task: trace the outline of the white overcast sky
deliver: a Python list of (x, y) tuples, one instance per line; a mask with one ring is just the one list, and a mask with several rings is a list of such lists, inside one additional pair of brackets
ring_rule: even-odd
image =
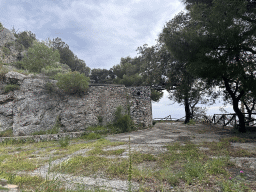
[(27, 30), (35, 34), (37, 39), (41, 40), (52, 39), (58, 37), (62, 39), (70, 48), (78, 58), (84, 60), (87, 66), (91, 68), (103, 68), (108, 69), (115, 65), (120, 63), (120, 58), (129, 56), (133, 57), (137, 55), (136, 48), (145, 44), (154, 45), (159, 33), (161, 32), (166, 22), (172, 19), (175, 15), (185, 9), (181, 0), (103, 0), (17, 0), (0, 0), (0, 20), (6, 29), (10, 29), (14, 28), (20, 32)]
[[(137, 55), (136, 49), (144, 44), (148, 44), (150, 46), (154, 45), (166, 22), (170, 20), (178, 13), (184, 10), (184, 6), (181, 0), (99, 0), (12, 0), (0, 0), (0, 21), (4, 27), (10, 30), (14, 27), (17, 32), (30, 31), (35, 34), (40, 41), (59, 37), (66, 43), (78, 58), (84, 60), (87, 66), (94, 68), (109, 69), (113, 66), (120, 63), (120, 58), (129, 56), (134, 57)], [(184, 107), (177, 104), (169, 105), (172, 101), (168, 100), (168, 94), (166, 91), (163, 98), (157, 103), (153, 102), (153, 117), (164, 117), (171, 114), (174, 117), (179, 118), (185, 116)], [(210, 107), (210, 114), (214, 112), (218, 113), (217, 106)]]

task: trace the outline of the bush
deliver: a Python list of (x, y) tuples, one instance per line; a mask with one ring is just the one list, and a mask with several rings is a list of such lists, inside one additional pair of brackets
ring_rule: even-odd
[(48, 93), (52, 93), (56, 91), (56, 90), (53, 84), (48, 82), (47, 82), (44, 87), (45, 89)]
[(0, 137), (13, 137), (14, 135), (13, 136), (13, 132), (12, 128), (10, 129), (8, 129), (4, 131), (0, 132)]
[(1, 22), (0, 23), (0, 31), (3, 30), (4, 27), (3, 26)]
[(4, 92), (7, 93), (11, 91), (13, 91), (19, 89), (19, 85), (15, 84), (8, 84), (10, 85), (6, 85), (4, 88)]
[(61, 147), (67, 147), (69, 144), (69, 140), (70, 142), (69, 136), (65, 136), (67, 137), (61, 137), (63, 138), (59, 139), (59, 143)]
[(115, 114), (114, 124), (113, 125), (118, 128), (121, 132), (128, 132), (134, 129), (133, 125), (134, 126), (133, 122), (129, 114), (122, 115), (122, 108), (123, 107), (119, 106), (116, 111)]
[(2, 49), (5, 55), (10, 55), (10, 51), (9, 48), (5, 47), (2, 48)]
[(195, 120), (192, 119), (191, 118), (187, 124), (190, 125), (195, 125), (196, 124)]
[(3, 80), (5, 76), (6, 73), (8, 73), (8, 70), (4, 67), (3, 66), (2, 62), (0, 62), (0, 78)]
[(52, 77), (53, 77), (59, 73), (66, 73), (71, 71), (71, 69), (65, 64), (61, 64), (57, 62), (53, 65), (51, 65), (44, 68), (42, 68), (41, 72), (46, 75)]
[(66, 92), (66, 93), (71, 94), (83, 94), (87, 91), (89, 87), (88, 84), (89, 78), (84, 75), (85, 74), (80, 74), (79, 72), (73, 71), (75, 72), (71, 72), (63, 74), (58, 73), (54, 78), (58, 80), (57, 85), (58, 87)]
[(81, 137), (88, 140), (90, 140), (99, 139), (103, 137), (99, 134), (97, 133), (88, 133), (90, 134), (85, 134)]
[(15, 44), (15, 49), (20, 52), (22, 52), (25, 48), (22, 44), (16, 43)]

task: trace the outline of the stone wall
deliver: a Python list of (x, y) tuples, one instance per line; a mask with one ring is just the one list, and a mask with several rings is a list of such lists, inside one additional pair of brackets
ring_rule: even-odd
[[(98, 117), (103, 117), (103, 125), (113, 121), (115, 112), (117, 107), (120, 106), (127, 110), (130, 105), (130, 114), (133, 120), (137, 124), (148, 126), (152, 125), (152, 111), (149, 87), (126, 87), (122, 85), (90, 85), (88, 93), (80, 97), (63, 94), (63, 92), (56, 87), (56, 91), (49, 93), (45, 87), (45, 83), (49, 82), (55, 85), (57, 81), (48, 79), (45, 77), (39, 75), (35, 76), (30, 75), (26, 76), (16, 72), (11, 71), (5, 75), (5, 81), (0, 83), (0, 132), (12, 127), (14, 135), (18, 136), (29, 135), (34, 132), (39, 131), (44, 131), (52, 129), (58, 119), (61, 125), (60, 132), (64, 132), (85, 131), (88, 126), (95, 125), (99, 123)], [(9, 83), (15, 83), (20, 85), (20, 89), (8, 93), (4, 93), (4, 86)]]

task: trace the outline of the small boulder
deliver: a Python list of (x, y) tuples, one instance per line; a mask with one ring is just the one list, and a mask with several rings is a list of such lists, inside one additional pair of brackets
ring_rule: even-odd
[(9, 72), (6, 74), (5, 73), (6, 83), (9, 84), (16, 84), (21, 85), (23, 81), (26, 77), (26, 76), (17, 72), (11, 71)]

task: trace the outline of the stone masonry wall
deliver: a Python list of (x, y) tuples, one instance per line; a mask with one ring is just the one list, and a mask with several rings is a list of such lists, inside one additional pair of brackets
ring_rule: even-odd
[[(0, 82), (0, 132), (12, 127), (14, 135), (18, 136), (29, 135), (34, 132), (39, 131), (45, 131), (50, 129), (54, 126), (57, 119), (59, 120), (61, 124), (60, 133), (64, 132), (85, 131), (88, 126), (99, 124), (98, 117), (103, 117), (103, 125), (113, 121), (115, 112), (117, 107), (122, 106), (125, 110), (129, 104), (130, 107), (130, 114), (133, 120), (137, 124), (142, 124), (146, 126), (152, 125), (152, 110), (150, 96), (150, 87), (126, 87), (122, 85), (90, 85), (88, 93), (80, 97), (63, 94), (56, 86), (56, 92), (50, 93), (45, 89), (45, 84), (49, 82), (56, 84), (57, 81), (48, 79), (45, 77), (39, 75), (35, 76), (30, 75), (26, 76), (16, 72), (11, 71), (5, 75), (5, 81)], [(4, 86), (9, 83), (16, 83), (20, 85), (20, 89), (8, 93), (4, 93)]]

